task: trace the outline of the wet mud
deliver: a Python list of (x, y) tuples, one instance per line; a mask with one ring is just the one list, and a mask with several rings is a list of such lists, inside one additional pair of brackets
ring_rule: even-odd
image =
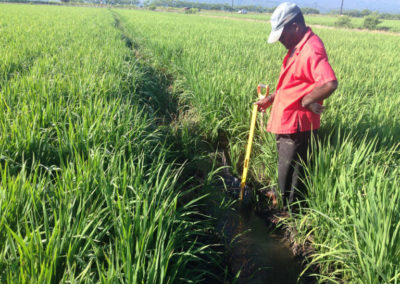
[[(221, 189), (213, 192), (206, 200), (208, 212), (216, 221), (216, 229), (224, 237), (225, 249), (227, 256), (226, 260), (233, 283), (247, 283), (251, 284), (266, 283), (276, 284), (295, 283), (314, 283), (315, 279), (305, 275), (300, 276), (304, 268), (303, 263), (305, 256), (309, 255), (307, 248), (298, 246), (294, 241), (294, 233), (288, 226), (277, 226), (277, 216), (279, 212), (267, 206), (255, 206), (254, 193), (250, 188), (246, 188), (243, 202), (238, 201), (240, 180), (226, 173), (221, 178), (221, 185), (217, 187)], [(221, 198), (230, 198), (232, 201), (236, 200), (234, 205), (223, 208), (219, 206)]]

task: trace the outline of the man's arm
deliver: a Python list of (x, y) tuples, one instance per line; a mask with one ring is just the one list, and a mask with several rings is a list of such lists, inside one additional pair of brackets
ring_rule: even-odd
[(324, 107), (317, 102), (322, 101), (330, 96), (337, 88), (338, 84), (337, 80), (333, 80), (326, 83), (320, 86), (314, 88), (312, 92), (303, 97), (301, 101), (301, 105), (311, 111), (317, 114), (321, 114), (324, 110), (326, 108)]

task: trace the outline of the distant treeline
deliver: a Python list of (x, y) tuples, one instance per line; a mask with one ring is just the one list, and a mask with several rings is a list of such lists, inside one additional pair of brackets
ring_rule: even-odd
[[(246, 10), (251, 12), (270, 13), (274, 11), (276, 7), (266, 7), (250, 5), (232, 6), (228, 4), (205, 3), (193, 2), (177, 0), (155, 0), (148, 3), (157, 6), (167, 7), (186, 8), (184, 7), (190, 8), (194, 8), (208, 10), (216, 10), (231, 11)], [(319, 10), (312, 8), (302, 8), (303, 14), (319, 14)]]
[[(276, 7), (266, 7), (250, 5), (234, 6), (233, 8), (230, 4), (203, 3), (175, 0), (146, 0), (142, 3), (146, 6), (177, 7), (175, 8), (192, 8), (208, 10), (216, 10), (231, 11), (246, 10), (250, 12), (268, 13), (272, 13)], [(85, 3), (87, 4), (92, 3), (98, 4), (133, 5), (141, 5), (139, 0), (57, 0), (5, 0), (0, 0), (0, 2), (29, 3), (55, 4), (59, 1), (62, 2)], [(355, 10), (344, 10), (342, 14), (352, 17), (364, 17), (372, 15), (380, 19), (387, 19), (400, 20), (400, 14), (381, 13), (367, 9), (359, 10), (353, 9)], [(320, 10), (313, 8), (301, 8), (303, 14), (320, 14)], [(335, 15), (340, 15), (340, 10), (331, 10), (328, 14)]]
[(64, 2), (69, 2), (65, 0), (0, 0), (0, 3), (13, 3), (28, 4), (35, 4), (52, 5), (61, 5), (63, 1)]
[(170, 7), (183, 8), (187, 7), (190, 8), (194, 8), (206, 10), (216, 10), (231, 11), (245, 9), (249, 11), (258, 12), (262, 13), (263, 12), (272, 12), (274, 8), (269, 8), (258, 6), (235, 6), (233, 9), (231, 5), (226, 4), (206, 3), (192, 2), (176, 0), (155, 0), (150, 2), (152, 5), (164, 7)]
[(112, 5), (132, 5), (136, 6), (140, 4), (139, 0), (0, 0), (0, 4), (1, 2), (14, 3), (22, 3), (41, 4), (56, 5), (60, 5), (63, 3), (71, 3), (75, 5), (77, 4), (80, 5), (103, 4)]
[[(346, 10), (341, 14), (346, 15), (352, 17), (364, 17), (372, 15), (377, 17), (381, 19), (387, 19), (400, 20), (400, 14), (380, 13), (375, 11), (367, 10), (369, 9), (366, 9), (362, 10)], [(339, 15), (341, 11), (337, 10), (333, 10), (329, 13), (332, 14)]]

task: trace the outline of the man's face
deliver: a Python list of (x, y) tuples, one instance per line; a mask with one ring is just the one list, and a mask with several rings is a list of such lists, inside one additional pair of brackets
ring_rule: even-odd
[(297, 26), (294, 22), (293, 24), (284, 27), (281, 36), (279, 40), (285, 47), (288, 50), (293, 47), (297, 44)]

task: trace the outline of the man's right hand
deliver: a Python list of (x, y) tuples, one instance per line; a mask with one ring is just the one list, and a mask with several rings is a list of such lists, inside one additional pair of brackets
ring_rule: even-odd
[(253, 104), (258, 105), (258, 111), (263, 112), (272, 105), (272, 96), (266, 96)]

